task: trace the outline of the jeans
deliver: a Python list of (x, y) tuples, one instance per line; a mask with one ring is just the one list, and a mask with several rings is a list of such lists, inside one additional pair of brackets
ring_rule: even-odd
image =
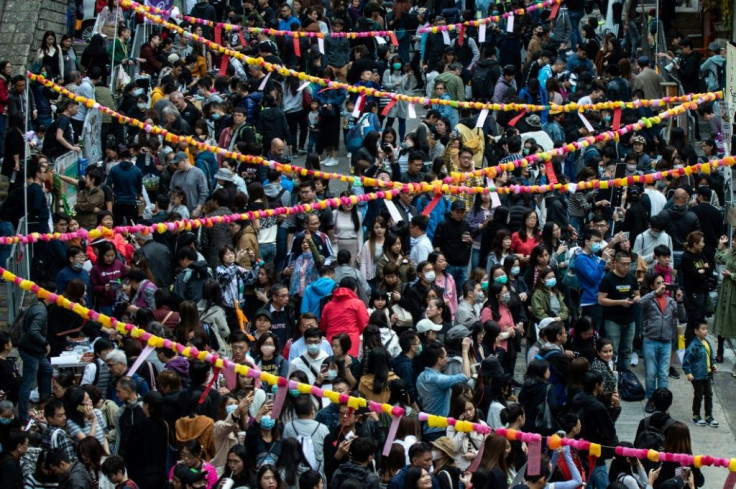
[(606, 489), (609, 485), (608, 475), (607, 472), (607, 468), (605, 464), (602, 464), (595, 467), (589, 477), (586, 489)]
[(645, 372), (646, 397), (651, 400), (654, 391), (658, 388), (668, 388), (668, 374), (670, 363), (670, 357), (672, 349), (671, 341), (662, 341), (652, 340), (645, 337), (643, 340), (643, 352)]
[[(0, 221), (0, 236), (7, 237), (14, 236), (15, 232), (12, 222), (8, 221)], [(0, 267), (4, 268), (7, 266), (6, 262), (10, 255), (11, 251), (12, 245), (0, 245)]]
[(28, 410), (30, 394), (38, 378), (39, 398), (43, 399), (52, 393), (51, 382), (53, 370), (47, 357), (43, 355), (39, 357), (23, 351), (19, 350), (19, 354), (23, 363), (22, 373), (23, 373), (19, 394), (18, 411), (20, 419), (24, 421), (28, 419)]
[(584, 225), (585, 221), (585, 216), (578, 217), (576, 216), (570, 216), (569, 219), (570, 224), (572, 224), (576, 231), (579, 237), (583, 236)]
[(478, 248), (473, 248), (471, 252), (471, 258), (470, 269), (471, 271), (477, 267), (479, 266), (480, 258), (480, 249)]
[(583, 43), (582, 37), (580, 31), (580, 22), (584, 15), (584, 10), (569, 10), (568, 12), (572, 30), (571, 35), (571, 47), (572, 51), (575, 51), (577, 45)]
[(635, 328), (635, 323), (619, 324), (609, 320), (604, 320), (606, 337), (612, 341), (614, 354), (617, 355), (617, 368), (619, 371), (630, 370), (630, 364)]
[(446, 268), (444, 272), (450, 274), (454, 278), (457, 291), (458, 297), (462, 297), (462, 288), (464, 284), (468, 278), (468, 264), (459, 266), (449, 265)]
[(275, 264), (277, 273), (280, 273), (283, 268), (285, 264), (287, 252), (288, 232), (285, 228), (279, 226), (277, 233), (277, 247)]
[(261, 259), (266, 263), (272, 263), (275, 261), (276, 253), (276, 243), (268, 243), (259, 245), (259, 250)]
[(712, 417), (713, 398), (712, 383), (712, 375), (708, 375), (706, 379), (698, 380), (693, 380), (692, 383), (694, 390), (694, 394), (692, 408), (693, 416), (700, 416), (701, 403), (704, 397), (705, 401), (705, 417), (707, 418)]
[(593, 322), (594, 328), (596, 332), (603, 336), (602, 325), (603, 327), (603, 316), (601, 306), (598, 304), (591, 305), (581, 306), (582, 314), (584, 316), (589, 316)]

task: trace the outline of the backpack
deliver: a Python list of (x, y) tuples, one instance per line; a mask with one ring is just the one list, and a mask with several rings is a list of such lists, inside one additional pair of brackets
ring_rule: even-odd
[(269, 207), (269, 209), (274, 209), (283, 207), (282, 196), (286, 191), (283, 187), (276, 196), (272, 197), (266, 196)]
[(211, 323), (207, 322), (202, 322), (202, 326), (207, 336), (209, 346), (212, 351), (219, 351), (221, 346), (217, 337), (214, 331), (214, 327)]
[(365, 135), (364, 134), (365, 123), (370, 115), (370, 113), (364, 113), (350, 130), (345, 138), (345, 145), (348, 152), (353, 153), (359, 150), (362, 146), (363, 140)]
[(309, 465), (312, 470), (319, 470), (319, 464), (316, 458), (314, 445), (312, 439), (319, 427), (319, 423), (311, 434), (307, 436), (300, 434), (292, 421), (292, 427), (297, 434), (297, 439), (302, 449), (302, 451)]
[(473, 98), (477, 100), (492, 100), (496, 81), (492, 79), (493, 75), (494, 63), (497, 65), (498, 61), (489, 61), (487, 62), (479, 62), (476, 66), (471, 77), (471, 86)]
[(10, 332), (9, 332), (11, 341), (14, 346), (19, 345), (25, 333), (25, 320), (29, 308), (22, 308), (17, 314), (12, 323), (10, 327)]
[(667, 428), (673, 424), (676, 420), (670, 417), (664, 424), (661, 429), (651, 426), (651, 417), (646, 417), (643, 422), (644, 423), (642, 432), (636, 437), (635, 444), (635, 448), (644, 449), (661, 450), (664, 445), (665, 438), (664, 434)]
[(623, 370), (619, 373), (618, 388), (620, 396), (620, 399), (629, 402), (640, 401), (645, 398), (645, 390), (635, 373), (630, 371)]
[(536, 355), (536, 359), (543, 359), (550, 363), (550, 376), (548, 380), (549, 384), (553, 387), (558, 405), (564, 405), (567, 397), (566, 379), (562, 378), (557, 370), (556, 365), (549, 360), (554, 354), (564, 355), (561, 351), (553, 349), (554, 350), (549, 350), (542, 355), (541, 352)]

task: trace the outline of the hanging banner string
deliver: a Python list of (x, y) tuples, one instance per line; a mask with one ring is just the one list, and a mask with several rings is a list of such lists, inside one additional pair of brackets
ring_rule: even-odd
[[(340, 180), (344, 182), (361, 182), (368, 187), (392, 188), (397, 190), (457, 194), (494, 193), (544, 193), (552, 190), (573, 191), (579, 187), (572, 183), (564, 185), (558, 184), (522, 186), (513, 185), (504, 187), (470, 187), (451, 185), (462, 181), (474, 172), (462, 173), (454, 173), (443, 182), (438, 181), (409, 184), (380, 180), (363, 176), (357, 177), (305, 169), (294, 165), (281, 163), (226, 150), (197, 140), (189, 136), (177, 136), (160, 127), (150, 125), (136, 119), (125, 116), (90, 99), (74, 94), (63, 87), (39, 75), (28, 73), (30, 79), (39, 83), (90, 108), (95, 108), (126, 124), (132, 125), (149, 133), (164, 136), (165, 140), (172, 143), (183, 142), (199, 149), (213, 152), (227, 158), (232, 158), (240, 161), (268, 166), (282, 172), (297, 172), (303, 176)], [(560, 157), (572, 151), (582, 150), (599, 140), (617, 139), (618, 135), (645, 127), (650, 127), (655, 123), (683, 112), (694, 105), (683, 104), (651, 118), (645, 118), (621, 129), (586, 138), (568, 145), (511, 162), (479, 170), (491, 178), (504, 171), (512, 171), (519, 166), (524, 166), (539, 160), (546, 161), (556, 156)], [(606, 188), (617, 185), (614, 180), (580, 182), (579, 189)], [(707, 94), (691, 104), (698, 104), (716, 98), (719, 94)], [(660, 172), (658, 178), (668, 176), (667, 172)]]
[(329, 89), (344, 89), (351, 93), (356, 93), (372, 97), (387, 98), (398, 101), (407, 102), (413, 109), (415, 105), (439, 105), (476, 110), (488, 109), (494, 111), (516, 111), (539, 112), (549, 110), (553, 113), (564, 112), (573, 112), (583, 110), (613, 110), (617, 108), (636, 109), (642, 107), (657, 107), (671, 103), (678, 103), (691, 100), (700, 94), (692, 94), (679, 97), (670, 97), (654, 100), (627, 102), (605, 102), (581, 105), (574, 103), (563, 105), (550, 105), (504, 104), (450, 100), (408, 95), (382, 91), (370, 87), (356, 86), (313, 76), (306, 73), (290, 69), (280, 65), (267, 62), (261, 58), (253, 58), (192, 33), (155, 15), (148, 12), (139, 4), (131, 0), (121, 0), (121, 6), (134, 10), (153, 22), (164, 26), (177, 33), (198, 43), (206, 45), (211, 49), (228, 57), (233, 57), (250, 65), (257, 65), (270, 72), (276, 72), (283, 76), (296, 77), (303, 81), (314, 83)]
[(416, 33), (435, 33), (445, 31), (449, 31), (460, 30), (466, 27), (480, 27), (480, 26), (499, 22), (503, 19), (508, 19), (517, 16), (522, 16), (529, 12), (537, 10), (543, 10), (560, 4), (563, 0), (545, 0), (545, 1), (504, 13), (500, 15), (490, 16), (485, 18), (440, 26), (430, 26), (418, 29)]
[[(234, 363), (229, 359), (208, 351), (202, 351), (165, 338), (154, 335), (138, 327), (97, 312), (81, 304), (73, 302), (63, 296), (44, 289), (32, 281), (18, 276), (0, 266), (0, 273), (3, 280), (37, 296), (39, 300), (46, 300), (74, 313), (85, 319), (99, 322), (104, 327), (112, 328), (122, 335), (129, 336), (152, 348), (169, 348), (185, 358), (210, 363), (217, 371), (226, 370), (264, 382), (268, 385), (298, 390), (302, 395), (313, 395), (321, 399), (325, 398), (336, 404), (345, 404), (353, 410), (367, 408), (377, 413), (384, 413), (392, 417), (400, 417), (406, 414), (403, 408), (334, 392), (317, 386), (293, 381), (243, 365)], [(725, 467), (732, 472), (736, 471), (736, 458), (715, 457), (710, 455), (696, 455), (614, 446), (601, 445), (580, 439), (561, 438), (557, 435), (543, 437), (539, 434), (501, 428), (493, 430), (488, 425), (420, 412), (416, 415), (420, 422), (425, 422), (432, 428), (445, 428), (452, 426), (456, 431), (467, 433), (474, 432), (485, 435), (494, 433), (509, 440), (517, 440), (528, 443), (533, 443), (546, 438), (546, 444), (552, 451), (566, 445), (599, 456), (603, 448), (613, 450), (617, 455), (650, 460), (654, 462), (673, 462), (700, 468), (704, 466)]]

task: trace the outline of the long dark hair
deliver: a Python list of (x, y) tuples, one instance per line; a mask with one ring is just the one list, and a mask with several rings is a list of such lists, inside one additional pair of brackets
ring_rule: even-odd
[[(530, 238), (536, 238), (539, 234), (539, 218), (536, 212), (530, 209), (525, 212), (522, 217), (521, 227), (518, 232), (520, 238), (525, 241)], [(537, 218), (537, 220), (533, 232), (533, 236), (527, 236), (526, 222), (527, 218), (532, 215), (533, 213)]]
[[(360, 217), (358, 213), (357, 205), (353, 205), (352, 209), (350, 210), (351, 216), (355, 231), (358, 232), (361, 226)], [(340, 198), (344, 197), (350, 199), (351, 193), (344, 191), (340, 194)]]
[(380, 394), (386, 386), (390, 369), (390, 358), (385, 349), (381, 347), (382, 348), (374, 348), (369, 352), (367, 360), (367, 371), (374, 374), (373, 389), (373, 393)]
[(64, 407), (67, 414), (68, 419), (74, 422), (82, 428), (85, 426), (85, 421), (84, 414), (76, 409), (81, 405), (82, 406), (86, 392), (79, 386), (71, 386), (65, 391), (63, 398)]
[(296, 485), (298, 480), (298, 470), (299, 464), (310, 467), (309, 461), (304, 454), (300, 442), (294, 438), (284, 438), (281, 442), (281, 451), (277, 461), (275, 469), (270, 465), (262, 466), (258, 473), (258, 482), (265, 471), (264, 468), (271, 467), (275, 475), (279, 473), (280, 469), (284, 471), (284, 480), (288, 486), (292, 486)]

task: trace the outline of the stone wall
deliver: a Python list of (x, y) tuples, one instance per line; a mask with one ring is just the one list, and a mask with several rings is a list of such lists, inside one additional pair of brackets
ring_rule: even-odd
[(66, 32), (66, 22), (67, 0), (0, 0), (0, 59), (11, 61), (14, 74), (24, 74), (40, 45), (44, 32), (49, 31), (55, 32), (59, 41), (62, 34)]

